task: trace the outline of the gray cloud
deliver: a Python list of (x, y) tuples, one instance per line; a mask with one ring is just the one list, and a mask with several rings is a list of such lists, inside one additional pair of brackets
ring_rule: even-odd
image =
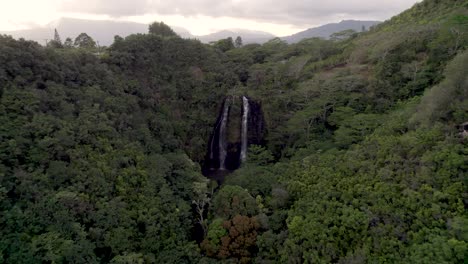
[(117, 17), (122, 16), (135, 15), (139, 15), (147, 13), (150, 7), (148, 0), (135, 0), (131, 1), (127, 0), (72, 0), (70, 1), (63, 1), (59, 3), (58, 10), (66, 12), (72, 12), (94, 14), (105, 14)]
[(226, 16), (240, 18), (253, 19), (259, 21), (301, 26), (319, 23), (326, 20), (338, 19), (342, 17), (362, 19), (370, 18), (375, 19), (386, 19), (413, 5), (417, 0), (388, 0), (384, 1), (368, 0), (247, 0), (229, 0), (225, 1), (215, 0), (135, 0), (72, 0), (67, 2), (62, 2), (60, 10), (70, 12), (78, 12), (98, 14), (105, 14), (116, 17), (123, 16), (131, 16), (155, 13), (163, 15), (178, 15), (189, 16), (204, 15), (214, 17)]

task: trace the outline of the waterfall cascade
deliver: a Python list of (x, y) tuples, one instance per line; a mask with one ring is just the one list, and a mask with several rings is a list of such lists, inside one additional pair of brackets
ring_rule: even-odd
[(220, 110), (209, 144), (209, 148), (203, 168), (205, 175), (213, 175), (224, 171), (223, 175), (228, 172), (237, 169), (241, 164), (247, 160), (248, 146), (251, 144), (262, 145), (265, 132), (263, 116), (260, 104), (245, 96), (228, 96), (224, 101), (223, 105)]
[(227, 100), (224, 105), (223, 113), (220, 122), (219, 135), (218, 139), (219, 149), (219, 160), (220, 166), (219, 164), (219, 169), (224, 170), (225, 168), (225, 162), (227, 154), (226, 130), (226, 128), (228, 119), (230, 104), (231, 103)]
[(241, 155), (240, 153), (241, 162), (245, 162), (247, 157), (248, 137), (248, 123), (249, 107), (249, 103), (248, 99), (244, 96), (242, 97), (243, 103), (242, 121), (241, 142)]

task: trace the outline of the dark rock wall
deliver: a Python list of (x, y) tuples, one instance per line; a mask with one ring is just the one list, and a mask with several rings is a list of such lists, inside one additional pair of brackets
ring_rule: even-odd
[[(220, 168), (219, 151), (220, 125), (225, 104), (231, 100), (227, 124), (226, 138), (227, 142), (227, 155), (225, 163), (226, 170), (234, 170), (240, 167), (241, 163), (240, 155), (241, 149), (241, 123), (243, 111), (242, 104), (242, 97), (226, 97), (221, 106), (217, 120), (214, 126), (213, 132), (209, 141), (207, 153), (203, 168), (203, 171), (205, 175)], [(264, 145), (265, 143), (264, 139), (266, 134), (266, 129), (261, 104), (248, 97), (249, 100), (248, 133), (248, 145)], [(248, 150), (247, 152), (247, 160), (248, 158)]]

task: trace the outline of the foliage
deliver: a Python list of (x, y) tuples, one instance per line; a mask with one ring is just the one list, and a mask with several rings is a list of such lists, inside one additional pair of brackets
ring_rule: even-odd
[[(212, 43), (212, 46), (222, 52), (226, 52), (230, 50), (235, 48), (235, 45), (233, 41), (232, 37), (227, 37), (229, 38), (219, 40), (215, 42)], [(236, 40), (237, 42), (237, 39)]]
[(245, 190), (238, 186), (234, 186), (226, 185), (217, 193), (213, 200), (213, 210), (217, 216), (221, 217), (225, 219), (230, 219), (236, 215), (241, 215), (252, 216), (256, 215), (257, 211), (257, 207), (255, 199)]
[(427, 126), (441, 120), (451, 120), (456, 124), (460, 124), (467, 120), (468, 120), (468, 109), (466, 105), (466, 101), (468, 98), (468, 78), (464, 69), (468, 68), (468, 52), (464, 52), (456, 57), (448, 66), (445, 74), (446, 79), (434, 87), (426, 91), (421, 100), (421, 104), (417, 111), (410, 121), (413, 123), (419, 123)]
[(236, 48), (242, 47), (243, 44), (242, 39), (240, 36), (237, 36), (234, 42)]
[(333, 33), (330, 37), (330, 39), (335, 41), (344, 40), (352, 38), (354, 38), (357, 36), (357, 32), (355, 30), (349, 29), (348, 30), (344, 30), (339, 32)]
[[(204, 197), (202, 186), (208, 184), (200, 172), (200, 167), (179, 149), (183, 142), (189, 142), (189, 123), (171, 123), (172, 115), (180, 116), (181, 110), (168, 111), (169, 106), (187, 106), (187, 104), (177, 104), (177, 98), (166, 92), (172, 85), (170, 79), (157, 78), (146, 90), (140, 88), (149, 81), (130, 72), (139, 70), (139, 65), (122, 60), (130, 54), (153, 59), (146, 63), (147, 71), (157, 71), (161, 74), (178, 76), (187, 79), (191, 78), (190, 66), (180, 68), (183, 59), (191, 60), (194, 66), (201, 67), (206, 75), (203, 80), (195, 81), (190, 84), (181, 79), (185, 87), (192, 89), (205, 88), (205, 80), (215, 86), (225, 82), (220, 71), (215, 77), (210, 70), (216, 67), (217, 55), (197, 42), (170, 39), (164, 46), (179, 50), (175, 44), (187, 46), (179, 57), (159, 61), (160, 52), (133, 49), (134, 39), (123, 40), (112, 47), (104, 62), (84, 49), (55, 50), (42, 48), (38, 44), (2, 36), (0, 40), (1, 60), (0, 139), (1, 233), (0, 250), (5, 262), (116, 262), (137, 261), (167, 263), (196, 261), (199, 256), (197, 247), (190, 239), (192, 226), (196, 220), (192, 216), (192, 199)], [(208, 121), (212, 113), (203, 108), (203, 103), (195, 95), (190, 101), (200, 103), (200, 109)], [(164, 43), (158, 36), (146, 37)], [(166, 61), (172, 61), (165, 69), (161, 67)], [(194, 132), (209, 133), (208, 129)], [(217, 99), (207, 98), (207, 103)]]
[[(233, 263), (463, 263), (468, 256), (467, 205), (468, 141), (462, 138), (457, 127), (468, 120), (467, 96), (468, 38), (466, 1), (426, 0), (368, 32), (339, 34), (340, 42), (313, 38), (290, 45), (278, 38), (263, 44), (240, 45), (240, 41), (225, 39), (208, 45), (180, 38), (162, 22), (151, 24), (150, 33), (119, 37), (103, 53), (94, 54), (96, 42), (83, 32), (76, 40), (74, 49), (70, 38), (62, 46), (43, 47), (36, 43), (0, 35), (0, 263), (214, 263), (218, 262)], [(201, 174), (209, 137), (225, 95), (244, 95), (261, 106), (268, 132), (260, 145), (249, 144), (246, 162), (235, 172), (221, 171), (226, 180), (218, 188)]]
[(67, 48), (72, 48), (73, 46), (73, 42), (71, 38), (67, 37), (63, 44), (64, 47)]
[(60, 36), (55, 28), (54, 33), (54, 39), (47, 43), (48, 48), (49, 47), (56, 48), (62, 48), (64, 45), (62, 43)]
[(76, 37), (74, 42), (74, 46), (79, 48), (92, 49), (96, 47), (96, 43), (90, 36), (85, 33), (81, 33)]
[(153, 22), (153, 23), (149, 25), (149, 33), (152, 34), (159, 35), (163, 37), (170, 37), (177, 36), (177, 34), (167, 25), (163, 22)]

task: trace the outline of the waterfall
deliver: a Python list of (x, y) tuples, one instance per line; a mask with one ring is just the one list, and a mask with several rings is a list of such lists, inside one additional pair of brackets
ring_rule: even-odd
[(226, 136), (227, 132), (226, 129), (228, 118), (230, 103), (227, 99), (224, 105), (223, 113), (221, 118), (219, 132), (219, 142), (218, 140), (219, 148), (219, 164), (220, 162), (219, 169), (224, 171), (225, 167), (225, 162), (227, 154), (227, 147)]
[(248, 134), (248, 123), (249, 107), (249, 103), (248, 99), (244, 96), (242, 97), (243, 103), (243, 108), (241, 134), (241, 155), (240, 153), (241, 162), (245, 162), (246, 158), (247, 158)]
[(213, 125), (213, 130), (207, 147), (207, 151), (202, 169), (203, 174), (208, 177), (222, 177), (237, 169), (249, 159), (249, 145), (264, 145), (264, 136), (266, 132), (263, 114), (260, 103), (249, 97), (240, 95), (227, 95), (221, 105), (219, 111), (216, 121)]

